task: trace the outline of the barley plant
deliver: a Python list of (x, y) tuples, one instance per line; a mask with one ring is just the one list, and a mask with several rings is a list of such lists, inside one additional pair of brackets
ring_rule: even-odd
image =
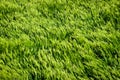
[(0, 0), (0, 80), (120, 80), (120, 0)]

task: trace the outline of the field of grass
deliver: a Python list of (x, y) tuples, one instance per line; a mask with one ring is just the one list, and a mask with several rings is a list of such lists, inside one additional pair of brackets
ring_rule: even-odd
[(0, 80), (120, 80), (120, 0), (0, 0)]

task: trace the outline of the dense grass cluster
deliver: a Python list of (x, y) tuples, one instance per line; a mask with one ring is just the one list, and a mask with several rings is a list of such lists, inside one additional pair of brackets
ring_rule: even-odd
[(120, 79), (120, 0), (0, 0), (0, 80), (90, 80), (116, 80)]

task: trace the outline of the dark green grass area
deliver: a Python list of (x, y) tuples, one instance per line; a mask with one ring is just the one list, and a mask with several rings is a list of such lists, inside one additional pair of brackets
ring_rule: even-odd
[(120, 0), (0, 0), (0, 80), (119, 80), (120, 78)]

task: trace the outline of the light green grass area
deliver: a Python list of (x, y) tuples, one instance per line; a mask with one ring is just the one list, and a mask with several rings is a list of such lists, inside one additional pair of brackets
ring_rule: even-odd
[(120, 78), (120, 0), (0, 0), (0, 80), (119, 80)]

